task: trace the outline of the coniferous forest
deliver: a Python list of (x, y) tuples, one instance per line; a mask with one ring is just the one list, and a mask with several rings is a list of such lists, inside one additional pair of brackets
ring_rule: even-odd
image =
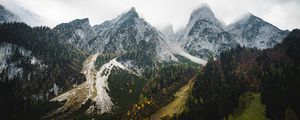
[[(39, 25), (37, 21), (44, 19), (24, 9), (23, 15), (14, 11), (10, 6), (0, 5), (0, 114), (1, 120), (84, 120), (88, 119), (97, 120), (300, 120), (300, 29), (283, 30), (251, 13), (231, 24), (227, 25), (215, 15), (207, 3), (193, 10), (186, 26), (175, 31), (171, 25), (164, 29), (156, 28), (149, 23), (144, 15), (133, 7), (129, 10), (110, 20), (104, 21), (100, 24), (91, 24), (89, 18), (78, 19), (51, 27), (32, 25), (32, 21)], [(19, 12), (23, 10), (19, 8)]]
[[(24, 67), (24, 71), (13, 78), (9, 78), (9, 68), (5, 69), (1, 72), (1, 104), (1, 109), (4, 113), (3, 114), (10, 119), (21, 119), (22, 117), (26, 117), (30, 118), (37, 115), (45, 114), (45, 110), (39, 110), (41, 105), (48, 102), (46, 100), (56, 95), (55, 90), (49, 93), (47, 90), (52, 88), (55, 83), (58, 86), (62, 87), (61, 92), (65, 91), (71, 88), (73, 84), (79, 84), (85, 81), (84, 75), (79, 73), (80, 68), (80, 64), (85, 58), (85, 54), (78, 52), (72, 47), (63, 45), (59, 43), (59, 37), (48, 28), (46, 27), (40, 27), (32, 28), (23, 23), (13, 23), (9, 24), (1, 24), (0, 29), (1, 43), (10, 44), (14, 45), (12, 50), (15, 54), (7, 62), (21, 61), (16, 65)], [(31, 54), (43, 60), (42, 67), (30, 63), (32, 62), (30, 57), (21, 55), (22, 51), (18, 50), (18, 46), (28, 50), (33, 51)], [(47, 107), (52, 107), (52, 105), (44, 105)]]
[(261, 103), (265, 104), (267, 118), (277, 120), (298, 119), (299, 114), (299, 102), (300, 98), (298, 93), (299, 89), (299, 74), (300, 70), (299, 61), (300, 30), (294, 30), (288, 34), (281, 44), (279, 44), (273, 48), (261, 50), (239, 47), (221, 53), (220, 58), (214, 61), (210, 60), (204, 68), (202, 73), (198, 76), (191, 96), (189, 100), (189, 111), (178, 117), (181, 119), (190, 119), (197, 118), (205, 120), (210, 119), (228, 119), (232, 113), (239, 105), (239, 96), (247, 92), (261, 92)]

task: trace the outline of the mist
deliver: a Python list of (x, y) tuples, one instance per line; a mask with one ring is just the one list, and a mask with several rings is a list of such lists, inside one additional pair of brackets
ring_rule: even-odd
[(106, 20), (112, 19), (116, 17), (120, 14), (127, 11), (132, 7), (135, 7), (141, 17), (151, 24), (159, 29), (162, 29), (167, 26), (172, 25), (175, 31), (185, 27), (188, 22), (191, 12), (202, 4), (207, 3), (211, 8), (219, 20), (228, 25), (236, 21), (249, 12), (284, 30), (287, 29), (291, 30), (295, 28), (300, 28), (300, 4), (299, 0), (242, 0), (198, 0), (83, 0), (25, 0), (1, 0), (0, 3), (10, 10), (17, 13), (19, 16), (24, 17), (24, 13), (20, 12), (19, 7), (23, 8), (33, 13), (44, 21), (41, 24), (53, 27), (58, 24), (71, 21), (75, 19), (84, 18), (89, 18), (91, 25), (100, 24)]

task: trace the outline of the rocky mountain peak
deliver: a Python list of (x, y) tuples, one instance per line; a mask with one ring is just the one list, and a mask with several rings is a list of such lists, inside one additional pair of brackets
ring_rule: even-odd
[(193, 11), (191, 15), (190, 20), (195, 19), (199, 20), (200, 19), (206, 19), (208, 20), (215, 19), (215, 15), (214, 14), (208, 5), (203, 5)]
[(114, 22), (118, 22), (131, 21), (136, 19), (140, 19), (140, 18), (135, 8), (133, 6), (129, 11), (122, 14), (116, 18), (111, 21)]
[(245, 24), (254, 23), (258, 23), (262, 22), (266, 24), (268, 22), (266, 22), (260, 18), (256, 16), (251, 13), (247, 13), (247, 14), (243, 16), (245, 17), (243, 17), (239, 20), (233, 24), (231, 25), (238, 24)]
[(90, 23), (88, 18), (85, 18), (81, 19), (77, 19), (70, 22), (71, 25), (81, 27), (91, 27)]
[(176, 42), (176, 34), (175, 33), (172, 25), (169, 25), (165, 27), (160, 30), (170, 42)]
[(165, 34), (167, 36), (171, 36), (175, 35), (173, 28), (173, 26), (171, 25), (169, 25), (167, 26), (162, 29), (161, 28), (161, 32)]
[(273, 25), (254, 15), (250, 13), (248, 13), (248, 14), (238, 21), (228, 26), (227, 29), (230, 33), (235, 35), (239, 37), (238, 39), (241, 46), (251, 47), (255, 47), (261, 49), (269, 48), (272, 47), (277, 44), (280, 43), (284, 36), (286, 36), (287, 32), (288, 31), (283, 31)]
[(4, 6), (0, 4), (0, 9), (4, 9), (5, 7)]
[(184, 35), (183, 34), (184, 39), (190, 35), (191, 31), (195, 30), (195, 27), (199, 27), (204, 28), (205, 26), (212, 27), (218, 29), (217, 31), (222, 31), (223, 27), (223, 26), (220, 21), (216, 18), (214, 14), (210, 8), (207, 4), (205, 4), (201, 6), (193, 11), (190, 18), (188, 23), (186, 27)]
[(127, 12), (137, 13), (135, 7), (133, 7)]
[(139, 16), (135, 8), (133, 7), (122, 17), (125, 18), (139, 18)]
[(213, 12), (210, 7), (206, 4), (202, 5), (193, 11), (189, 20), (190, 22), (188, 23), (193, 24), (196, 22), (200, 20), (204, 20), (212, 22), (218, 25), (223, 25), (220, 22), (215, 16)]
[(169, 34), (174, 34), (173, 26), (171, 25), (167, 25), (169, 26), (164, 27), (161, 31), (166, 34), (166, 33)]
[(251, 21), (262, 22), (266, 22), (260, 18), (256, 16), (251, 13), (247, 13), (249, 14), (248, 17), (249, 15), (248, 20)]
[(233, 36), (224, 30), (224, 27), (218, 19), (217, 19), (212, 11), (208, 5), (203, 5), (193, 11), (190, 18), (189, 22), (185, 29), (183, 33), (179, 36), (178, 41), (181, 46), (192, 55), (197, 56), (201, 58), (209, 58), (209, 56), (213, 56), (215, 57), (222, 51), (235, 46), (237, 45), (233, 37)]

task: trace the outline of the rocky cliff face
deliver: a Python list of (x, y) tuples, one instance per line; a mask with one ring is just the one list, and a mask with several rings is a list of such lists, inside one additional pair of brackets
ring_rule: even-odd
[(214, 14), (208, 6), (203, 6), (193, 11), (190, 18), (189, 22), (181, 36), (180, 36), (178, 41), (184, 49), (188, 51), (191, 54), (205, 59), (211, 56), (216, 56), (221, 52), (229, 48), (234, 47), (238, 44), (237, 43), (235, 39), (231, 34), (224, 30), (224, 27), (215, 16)]
[(90, 40), (95, 36), (94, 31), (89, 22), (89, 19), (87, 18), (83, 19), (77, 19), (68, 23), (63, 23), (55, 27), (53, 30), (59, 34), (61, 34), (60, 35), (62, 42), (69, 44), (77, 48), (87, 51), (89, 51), (89, 47), (87, 45), (89, 41)]
[[(82, 50), (92, 54), (99, 52), (104, 53), (127, 54), (122, 57), (118, 60), (126, 61), (134, 61), (138, 58), (142, 62), (150, 60), (153, 63), (135, 63), (138, 64), (142, 64), (146, 65), (154, 64), (161, 61), (179, 61), (174, 55), (174, 50), (170, 50), (170, 48), (174, 49), (167, 39), (168, 38), (148, 23), (143, 19), (139, 17), (138, 13), (136, 12), (135, 8), (133, 8), (127, 12), (120, 15), (114, 19), (92, 27), (90, 25), (88, 19), (83, 19), (75, 20), (69, 23), (64, 23), (57, 26), (52, 30), (57, 31), (61, 35), (63, 42), (70, 44), (75, 47)], [(145, 57), (139, 58), (138, 54)], [(148, 60), (143, 60), (147, 58)]]
[(254, 15), (249, 13), (248, 15), (247, 15), (242, 19), (235, 23), (228, 26), (227, 28), (228, 32), (229, 32), (237, 37), (238, 42), (241, 46), (250, 47), (255, 47), (259, 49), (263, 49), (270, 48), (277, 44), (281, 42), (286, 35), (287, 35), (288, 31), (285, 31), (281, 30), (275, 26)]
[(191, 54), (202, 58), (206, 59), (211, 56), (216, 57), (223, 51), (237, 46), (238, 45), (242, 46), (247, 47), (262, 49), (270, 48), (277, 44), (281, 42), (288, 32), (289, 31), (283, 31), (279, 29), (271, 24), (251, 14), (248, 15), (239, 21), (235, 23), (228, 26), (224, 26), (215, 16), (211, 9), (206, 5), (194, 10), (187, 25), (185, 29), (177, 39), (183, 48)]

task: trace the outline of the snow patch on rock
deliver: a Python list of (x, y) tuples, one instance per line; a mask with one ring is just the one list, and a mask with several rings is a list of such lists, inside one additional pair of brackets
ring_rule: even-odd
[(115, 58), (106, 63), (100, 67), (99, 71), (96, 70), (94, 64), (99, 54), (100, 53), (96, 53), (88, 58), (84, 63), (83, 67), (82, 72), (86, 77), (87, 81), (79, 85), (75, 88), (63, 94), (56, 97), (49, 101), (60, 101), (58, 102), (66, 101), (64, 105), (55, 112), (54, 114), (68, 110), (72, 111), (77, 110), (90, 99), (91, 101), (92, 99), (92, 103), (91, 105), (86, 112), (89, 113), (93, 113), (95, 112), (99, 114), (107, 113), (111, 112), (112, 108), (114, 105), (108, 93), (109, 89), (108, 84), (108, 79), (112, 69), (117, 68), (129, 71), (131, 72), (129, 69), (120, 63)]
[(34, 65), (35, 64), (37, 64), (38, 68), (42, 70), (46, 68), (48, 66), (44, 64), (43, 65), (41, 60), (39, 60), (30, 54), (32, 53), (32, 52), (23, 48), (24, 47), (19, 47), (16, 45), (8, 43), (3, 43), (1, 44), (0, 45), (0, 73), (4, 72), (4, 69), (6, 73), (7, 71), (8, 79), (13, 79), (14, 77), (18, 77), (23, 78), (23, 68), (19, 66), (21, 64), (21, 60), (17, 60), (11, 61), (11, 60), (16, 53), (20, 54), (23, 57), (30, 58), (30, 63)]

